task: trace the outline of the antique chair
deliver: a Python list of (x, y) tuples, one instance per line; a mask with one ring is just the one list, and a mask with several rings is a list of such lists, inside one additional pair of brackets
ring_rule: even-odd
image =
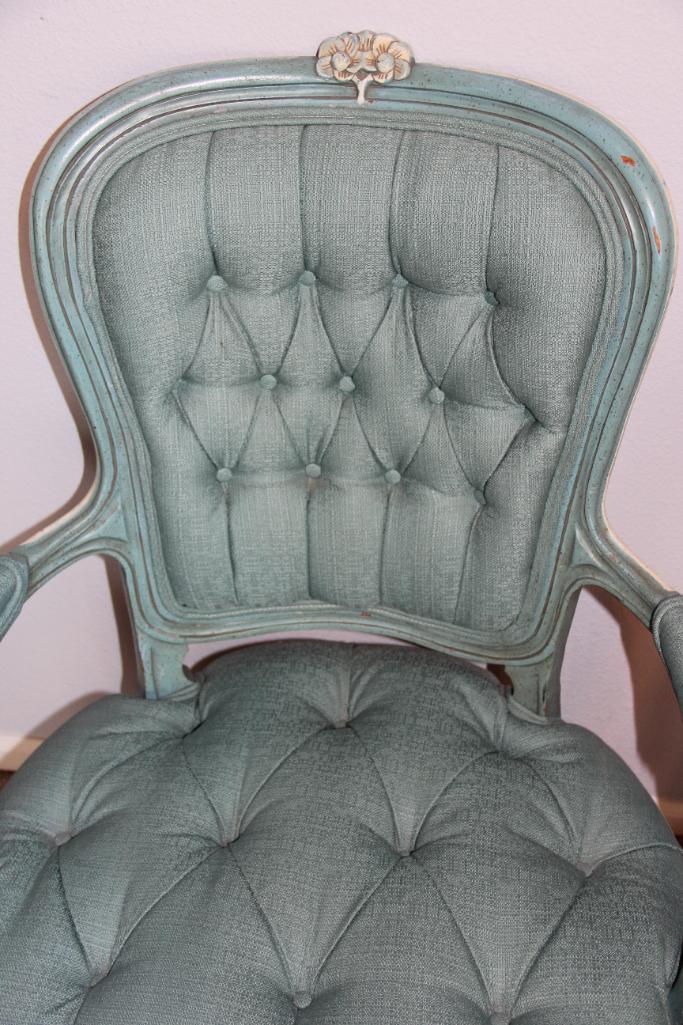
[[(7, 786), (0, 807), (0, 1022), (4, 1025), (502, 1025), (666, 1025), (682, 1018), (683, 857), (658, 809), (625, 765), (594, 735), (559, 719), (559, 665), (578, 590), (589, 583), (611, 590), (651, 628), (683, 701), (683, 599), (662, 586), (610, 534), (602, 513), (602, 493), (621, 427), (666, 303), (674, 266), (674, 229), (663, 187), (641, 149), (615, 125), (567, 97), (509, 79), (430, 66), (413, 67), (410, 50), (389, 36), (363, 33), (326, 40), (314, 59), (200, 66), (139, 81), (101, 99), (66, 127), (41, 170), (31, 207), (35, 269), (47, 317), (82, 400), (100, 457), (98, 479), (84, 504), (0, 561), (3, 629), (38, 586), (82, 555), (107, 552), (123, 566), (148, 701), (117, 696), (96, 702), (52, 736)], [(182, 668), (188, 644), (318, 627), (365, 631), (408, 641), (410, 645), (345, 644), (306, 639), (254, 644), (223, 654), (196, 675)], [(505, 666), (506, 684), (483, 666)]]

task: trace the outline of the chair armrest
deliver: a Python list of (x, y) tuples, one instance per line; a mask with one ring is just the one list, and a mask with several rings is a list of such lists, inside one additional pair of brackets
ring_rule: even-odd
[(590, 530), (578, 529), (576, 557), (580, 586), (596, 585), (615, 595), (623, 605), (636, 615), (652, 633), (657, 648), (670, 676), (680, 709), (683, 715), (683, 596), (669, 587), (657, 577), (624, 546), (610, 530), (601, 512), (599, 520)]
[(108, 554), (124, 562), (127, 554), (126, 535), (117, 494), (110, 489), (102, 494), (102, 489), (95, 489), (80, 505), (49, 526), (40, 529), (16, 548), (0, 555), (0, 641), (20, 612), (25, 601), (49, 579), (82, 557), (92, 554)]
[(3, 637), (20, 612), (27, 595), (29, 579), (29, 567), (28, 560), (22, 555), (15, 552), (0, 556), (0, 639)]
[(682, 714), (683, 714), (683, 594), (671, 594), (660, 602), (655, 611), (652, 619), (651, 628), (657, 647), (670, 675)]

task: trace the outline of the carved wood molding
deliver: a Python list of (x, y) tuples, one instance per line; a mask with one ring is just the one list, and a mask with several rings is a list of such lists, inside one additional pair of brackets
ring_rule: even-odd
[(414, 64), (414, 56), (409, 46), (388, 33), (376, 33), (365, 30), (357, 33), (345, 32), (337, 36), (325, 39), (320, 45), (317, 52), (316, 73), (322, 77), (335, 79), (342, 82), (351, 81), (357, 85), (359, 105), (366, 103), (366, 89), (370, 82), (385, 84), (393, 80), (405, 79), (410, 75)]

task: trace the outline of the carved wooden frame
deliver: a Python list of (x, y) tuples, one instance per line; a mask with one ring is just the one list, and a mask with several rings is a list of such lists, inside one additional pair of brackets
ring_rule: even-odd
[[(355, 84), (316, 77), (314, 58), (260, 62), (221, 63), (176, 70), (137, 81), (112, 92), (81, 113), (58, 137), (37, 178), (32, 203), (32, 242), (35, 273), (51, 329), (74, 382), (93, 433), (99, 468), (91, 491), (78, 507), (0, 559), (0, 635), (6, 630), (28, 596), (61, 569), (85, 555), (97, 552), (113, 555), (123, 566), (148, 696), (163, 696), (195, 686), (180, 668), (188, 643), (297, 629), (342, 628), (389, 635), (473, 659), (505, 664), (514, 684), (516, 700), (533, 712), (552, 714), (559, 710), (559, 666), (579, 588), (592, 583), (611, 591), (649, 627), (663, 600), (681, 618), (681, 605), (672, 592), (628, 552), (610, 532), (603, 510), (603, 493), (628, 408), (665, 309), (675, 265), (675, 227), (663, 184), (639, 145), (606, 117), (567, 97), (514, 79), (418, 64), (409, 80), (367, 84), (366, 105), (358, 107)], [(127, 405), (110, 366), (103, 358), (103, 324), (92, 323), (92, 284), (78, 274), (77, 253), (98, 190), (111, 173), (113, 154), (126, 151), (153, 130), (159, 139), (191, 121), (193, 132), (224, 118), (286, 109), (303, 119), (312, 116), (371, 120), (386, 111), (506, 123), (548, 140), (582, 166), (606, 196), (619, 226), (629, 285), (622, 302), (618, 331), (610, 341), (609, 371), (587, 433), (583, 458), (576, 464), (555, 541), (537, 554), (524, 608), (512, 626), (500, 632), (478, 632), (383, 609), (346, 609), (313, 602), (290, 607), (200, 614), (179, 606), (159, 575), (150, 511), (140, 490), (136, 462), (142, 455), (130, 438)]]

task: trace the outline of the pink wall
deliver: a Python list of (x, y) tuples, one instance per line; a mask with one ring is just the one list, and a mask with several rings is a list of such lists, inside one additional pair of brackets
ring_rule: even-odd
[[(419, 60), (497, 71), (547, 84), (597, 106), (629, 128), (656, 159), (680, 210), (683, 206), (683, 133), (680, 115), (680, 41), (683, 37), (683, 7), (674, 0), (578, 0), (573, 4), (535, 0), (427, 0), (330, 3), (280, 0), (194, 0), (0, 0), (0, 33), (3, 39), (2, 84), (3, 172), (0, 196), (0, 279), (3, 283), (2, 332), (5, 359), (0, 385), (0, 540), (7, 541), (61, 509), (87, 482), (80, 433), (54, 374), (55, 359), (37, 333), (23, 283), (17, 244), (17, 210), (27, 211), (24, 183), (46, 140), (67, 117), (99, 94), (128, 79), (173, 65), (230, 58), (311, 54), (322, 37), (347, 28), (388, 29), (412, 44)], [(120, 690), (122, 677), (131, 678), (131, 658), (121, 656), (129, 641), (122, 612), (114, 610), (110, 583), (103, 563), (92, 558), (69, 570), (34, 597), (0, 649), (0, 754), (22, 736), (43, 736), (70, 711), (98, 693)], [(667, 681), (647, 632), (608, 598), (582, 596), (568, 651), (564, 681), (565, 717), (589, 725), (615, 747), (683, 825), (683, 732)], [(608, 513), (618, 534), (671, 585), (683, 590), (683, 476), (681, 469), (683, 354), (683, 300), (676, 294), (622, 444), (607, 496)]]

